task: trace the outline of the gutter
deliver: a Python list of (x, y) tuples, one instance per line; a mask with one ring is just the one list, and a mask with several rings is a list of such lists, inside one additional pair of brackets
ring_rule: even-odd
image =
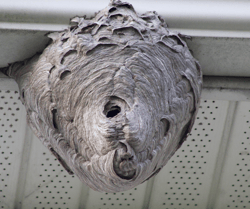
[[(250, 61), (249, 57), (250, 39), (250, 1), (211, 1), (205, 0), (201, 1), (187, 0), (164, 1), (160, 0), (155, 1), (151, 0), (126, 0), (132, 3), (138, 13), (143, 13), (147, 11), (157, 11), (166, 21), (171, 29), (192, 36), (192, 40), (187, 40), (188, 45), (195, 57), (201, 63), (203, 74), (209, 76), (217, 76), (250, 77)], [(81, 16), (86, 15), (90, 17), (94, 15), (94, 13), (107, 6), (108, 1), (100, 0), (95, 0), (91, 1), (85, 0), (74, 0), (70, 1), (62, 0), (48, 0), (38, 1), (26, 0), (20, 1), (16, 0), (0, 1), (0, 67), (5, 67), (10, 63), (23, 60), (44, 49), (49, 40), (44, 34), (53, 31), (59, 31), (67, 28), (70, 18), (77, 15)]]

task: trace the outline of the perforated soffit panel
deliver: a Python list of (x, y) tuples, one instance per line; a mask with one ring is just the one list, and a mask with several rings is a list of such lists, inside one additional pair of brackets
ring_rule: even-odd
[(0, 190), (0, 208), (10, 209), (19, 208), (25, 209), (52, 208), (70, 209), (79, 208), (93, 209), (98, 208), (119, 208), (123, 209), (146, 208), (172, 209), (177, 208), (216, 208), (250, 208), (250, 171), (249, 167), (250, 159), (250, 141), (249, 137), (250, 127), (250, 106), (249, 101), (208, 100), (203, 97), (195, 124), (188, 139), (156, 177), (129, 191), (118, 193), (99, 193), (87, 188), (76, 177), (68, 175), (59, 163), (31, 132), (25, 122), (25, 111), (19, 99), (19, 93), (15, 90), (8, 90), (3, 88), (0, 92)]

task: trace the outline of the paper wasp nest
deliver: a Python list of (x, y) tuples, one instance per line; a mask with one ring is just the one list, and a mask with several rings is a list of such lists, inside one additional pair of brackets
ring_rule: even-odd
[(158, 173), (185, 140), (192, 127), (198, 107), (201, 92), (202, 78), (200, 67), (196, 60), (192, 57), (186, 44), (177, 33), (170, 31), (160, 16), (155, 12), (148, 12), (142, 15), (138, 15), (130, 4), (119, 1), (112, 1), (108, 7), (101, 11), (92, 19), (86, 19), (82, 17), (76, 17), (71, 20), (75, 25), (62, 32), (57, 32), (47, 35), (53, 40), (41, 55), (36, 55), (30, 59), (23, 62), (14, 63), (5, 69), (5, 73), (16, 80), (20, 89), (21, 99), (27, 110), (27, 119), (34, 132), (46, 147), (53, 153), (68, 172), (76, 175), (91, 188), (98, 191), (115, 192), (131, 189)]

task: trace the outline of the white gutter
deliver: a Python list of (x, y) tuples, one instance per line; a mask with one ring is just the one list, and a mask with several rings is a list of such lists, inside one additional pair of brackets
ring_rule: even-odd
[[(240, 31), (250, 32), (250, 1), (209, 1), (205, 0), (201, 1), (188, 0), (184, 1), (177, 0), (173, 1), (154, 0), (128, 0), (135, 8), (139, 13), (143, 13), (147, 11), (156, 11), (161, 15), (162, 15), (169, 25), (169, 27), (181, 29), (195, 30)], [(41, 1), (27, 0), (11, 0), (7, 1), (1, 0), (0, 5), (0, 22), (38, 23), (59, 24), (67, 25), (69, 22), (69, 18), (78, 15), (86, 15), (90, 16), (107, 6), (109, 2), (108, 0), (73, 0), (69, 1), (63, 0), (45, 0)]]
[[(190, 0), (143, 0), (126, 0), (132, 4), (138, 13), (143, 13), (147, 11), (157, 11), (166, 21), (171, 29), (193, 37), (192, 41), (187, 41), (190, 48), (195, 56), (201, 64), (204, 75), (221, 76), (245, 76), (250, 77), (250, 61), (249, 57), (250, 51), (250, 1), (212, 1), (202, 0), (198, 1)], [(28, 0), (0, 0), (0, 67), (8, 66), (8, 63), (22, 60), (31, 56), (35, 53), (43, 50), (49, 39), (43, 36), (48, 32), (66, 29), (71, 17), (84, 15), (91, 16), (108, 5), (109, 0), (44, 0), (40, 1)]]

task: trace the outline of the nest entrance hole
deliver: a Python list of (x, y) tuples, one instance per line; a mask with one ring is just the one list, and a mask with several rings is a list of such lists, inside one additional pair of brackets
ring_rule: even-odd
[(109, 118), (115, 117), (115, 116), (121, 112), (121, 108), (117, 105), (113, 106), (111, 106), (106, 112), (106, 117)]

